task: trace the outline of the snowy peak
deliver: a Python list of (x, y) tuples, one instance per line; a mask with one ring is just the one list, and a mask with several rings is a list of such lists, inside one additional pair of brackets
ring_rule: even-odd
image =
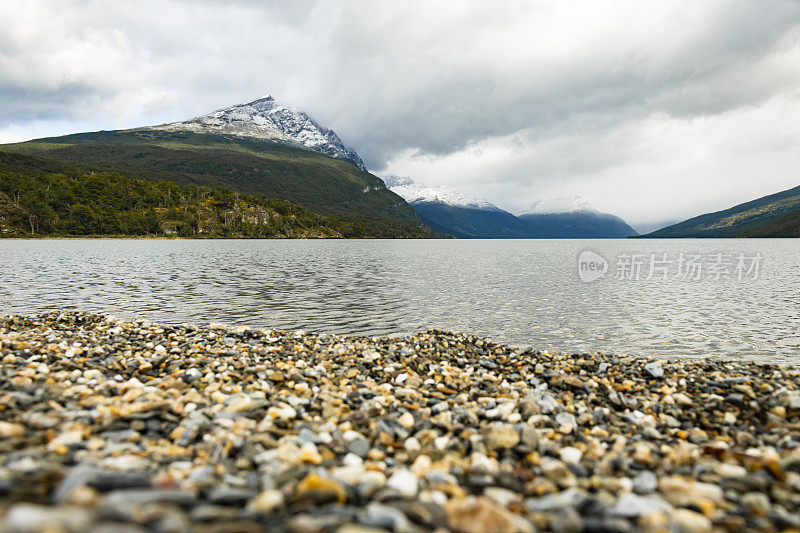
[(414, 186), (415, 182), (410, 177), (406, 177), (393, 175), (388, 175), (381, 178), (389, 189), (400, 187)]
[(415, 183), (410, 177), (390, 176), (382, 177), (388, 189), (402, 197), (411, 205), (435, 202), (460, 207), (483, 210), (499, 211), (500, 209), (486, 201), (466, 196), (462, 192), (447, 186), (440, 186), (430, 187)]
[(222, 109), (189, 120), (157, 126), (151, 129), (171, 131), (189, 131), (201, 133), (223, 133), (266, 140), (293, 143), (335, 158), (352, 160), (360, 169), (367, 171), (364, 163), (355, 151), (344, 145), (336, 133), (332, 130), (322, 127), (301, 110), (281, 105), (270, 94), (251, 102)]
[(567, 197), (560, 197), (540, 200), (534, 203), (528, 208), (522, 211), (519, 215), (532, 214), (552, 214), (580, 212), (597, 213), (597, 210), (584, 198), (580, 196), (571, 196)]

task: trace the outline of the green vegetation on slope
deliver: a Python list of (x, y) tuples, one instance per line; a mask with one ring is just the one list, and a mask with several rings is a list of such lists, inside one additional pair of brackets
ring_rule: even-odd
[(800, 186), (774, 194), (770, 195), (717, 212), (702, 215), (648, 234), (643, 237), (661, 238), (706, 237), (714, 238), (721, 237), (766, 236), (757, 234), (761, 225), (769, 224), (767, 231), (778, 232), (769, 236), (781, 237), (798, 236), (781, 232), (791, 230), (791, 225), (784, 224), (772, 225), (780, 219), (800, 211)]
[(798, 210), (773, 220), (755, 226), (743, 231), (736, 235), (737, 237), (774, 238), (800, 237), (800, 210)]
[(244, 193), (282, 199), (305, 206), (315, 212), (382, 219), (421, 225), (413, 210), (402, 198), (388, 190), (380, 179), (361, 170), (349, 161), (331, 158), (315, 152), (284, 144), (234, 136), (148, 130), (147, 129), (85, 133), (0, 146), (0, 150), (42, 157), (56, 161), (78, 164), (88, 171), (120, 173), (131, 177), (155, 180), (164, 180), (182, 184), (220, 186)]
[(530, 228), (528, 224), (510, 213), (500, 210), (491, 210), (473, 209), (436, 202), (421, 202), (413, 206), (418, 215), (426, 224), (438, 231), (453, 235), (458, 238), (529, 238)]
[(141, 180), (114, 173), (87, 171), (81, 166), (11, 153), (0, 152), (0, 237), (101, 235), (264, 238), (275, 237), (428, 237), (425, 229), (417, 224), (381, 219), (315, 213), (303, 206), (284, 200), (237, 192), (223, 187), (187, 185), (163, 181)]

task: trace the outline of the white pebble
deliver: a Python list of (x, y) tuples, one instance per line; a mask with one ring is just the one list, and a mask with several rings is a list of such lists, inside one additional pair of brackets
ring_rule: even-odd
[(411, 437), (405, 440), (404, 446), (407, 451), (411, 452), (420, 450), (421, 446), (418, 440), (414, 437)]
[(349, 452), (342, 458), (342, 464), (346, 466), (359, 466), (363, 465), (363, 459), (354, 453)]
[(405, 496), (410, 497), (416, 496), (419, 483), (417, 477), (408, 470), (404, 469), (400, 469), (393, 473), (387, 481), (387, 486), (388, 486), (396, 490)]
[(575, 464), (579, 463), (582, 457), (583, 453), (575, 447), (565, 447), (560, 450), (560, 456), (563, 461), (567, 463)]
[(408, 412), (404, 412), (397, 420), (397, 422), (404, 427), (410, 429), (414, 424), (414, 417)]

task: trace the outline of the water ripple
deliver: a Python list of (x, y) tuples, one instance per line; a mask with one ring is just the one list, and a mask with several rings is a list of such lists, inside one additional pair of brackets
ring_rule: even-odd
[[(773, 361), (800, 361), (800, 240), (521, 241), (249, 241), (51, 240), (47, 241), (0, 241), (0, 313), (32, 313), (55, 309), (74, 309), (169, 322), (217, 322), (354, 334), (404, 334), (432, 327), (476, 333), (511, 343), (578, 351), (600, 351), (673, 357), (732, 357)], [(739, 253), (762, 253), (764, 269), (758, 279), (739, 282), (731, 280), (690, 282), (677, 279), (622, 282), (610, 276), (594, 283), (582, 283), (577, 276), (576, 258), (583, 249), (592, 248), (611, 260), (621, 253), (716, 253), (721, 246)]]

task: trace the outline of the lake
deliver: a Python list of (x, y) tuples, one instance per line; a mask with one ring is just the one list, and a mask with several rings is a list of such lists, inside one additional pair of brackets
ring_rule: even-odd
[(0, 314), (30, 314), (57, 309), (72, 309), (168, 323), (209, 322), (349, 334), (403, 334), (433, 328), (473, 333), (513, 344), (566, 351), (592, 352), (597, 351), (664, 357), (718, 357), (800, 363), (800, 240), (181, 240), (74, 240), (0, 240)]

